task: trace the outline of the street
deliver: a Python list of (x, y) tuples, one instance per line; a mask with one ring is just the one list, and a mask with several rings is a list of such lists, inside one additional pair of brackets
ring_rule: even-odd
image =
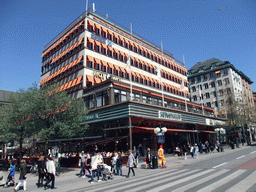
[[(179, 192), (183, 191), (194, 192), (194, 191), (207, 192), (211, 191), (220, 192), (226, 191), (231, 192), (240, 192), (245, 191), (252, 192), (256, 192), (256, 182), (255, 178), (256, 174), (256, 146), (242, 146), (234, 150), (226, 149), (224, 153), (213, 152), (213, 153), (200, 155), (198, 159), (193, 159), (189, 156), (187, 160), (182, 157), (167, 156), (166, 158), (168, 167), (165, 169), (143, 169), (139, 168), (135, 169), (136, 175), (135, 177), (126, 178), (127, 168), (123, 166), (123, 172), (124, 176), (114, 176), (114, 180), (96, 182), (92, 184), (88, 183), (89, 178), (80, 178), (76, 175), (81, 170), (75, 169), (66, 172), (57, 177), (56, 178), (56, 187), (55, 191), (76, 191), (80, 192), (87, 191), (121, 191), (169, 191), (175, 191)], [(30, 174), (28, 174), (27, 185), (29, 191), (44, 191), (44, 188), (36, 188), (37, 176)], [(13, 187), (1, 188), (1, 191), (13, 191)], [(16, 182), (18, 177), (19, 173), (16, 176)], [(51, 191), (55, 190), (47, 189)]]

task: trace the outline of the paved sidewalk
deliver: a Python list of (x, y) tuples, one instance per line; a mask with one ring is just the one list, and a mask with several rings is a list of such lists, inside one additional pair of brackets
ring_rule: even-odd
[[(56, 177), (56, 185), (57, 189), (54, 191), (74, 191), (78, 190), (79, 191), (87, 188), (92, 185), (101, 185), (107, 182), (111, 182), (113, 181), (101, 181), (102, 184), (98, 183), (90, 184), (88, 181), (91, 179), (86, 177), (87, 178), (78, 177), (80, 169), (70, 168), (65, 170), (61, 175)], [(206, 153), (200, 154), (198, 159), (194, 159), (189, 155), (185, 161), (184, 157), (176, 157), (172, 155), (166, 154), (166, 161), (167, 169), (180, 168), (187, 165), (198, 162), (225, 154), (230, 153), (250, 147), (246, 145), (244, 146), (240, 146), (240, 148), (233, 149), (233, 150), (228, 147), (224, 147), (224, 152), (217, 152), (216, 150), (212, 153), (204, 154)], [(141, 165), (145, 165), (145, 161), (144, 163), (142, 157), (139, 162), (138, 168), (134, 169), (136, 174), (135, 178), (139, 178), (147, 175), (157, 173), (161, 173), (162, 169), (141, 169)], [(31, 191), (44, 191), (43, 188), (37, 188), (36, 184), (38, 177), (34, 174), (27, 174), (27, 188)], [(125, 180), (129, 180), (133, 178), (133, 177), (128, 178), (124, 177), (127, 175), (128, 171), (127, 167), (123, 165), (123, 176), (114, 176), (113, 182), (116, 182)], [(13, 191), (13, 187), (5, 188), (0, 187), (0, 191)], [(19, 171), (16, 175), (16, 182), (19, 175)], [(130, 177), (133, 174), (131, 173)]]

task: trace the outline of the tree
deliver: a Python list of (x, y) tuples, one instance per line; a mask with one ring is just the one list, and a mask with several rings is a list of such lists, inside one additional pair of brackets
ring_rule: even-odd
[(0, 109), (1, 119), (0, 130), (2, 135), (1, 140), (7, 142), (18, 141), (20, 146), (20, 152), (22, 149), (22, 145), (25, 138), (29, 138), (33, 135), (38, 135), (41, 140), (49, 141), (51, 139), (70, 138), (78, 136), (85, 136), (87, 125), (81, 126), (81, 122), (86, 118), (88, 111), (84, 104), (83, 98), (74, 99), (64, 91), (59, 90), (56, 84), (50, 86), (46, 86), (40, 89), (35, 84), (26, 90), (21, 90), (17, 93), (12, 93), (8, 100), (12, 104), (4, 106)]

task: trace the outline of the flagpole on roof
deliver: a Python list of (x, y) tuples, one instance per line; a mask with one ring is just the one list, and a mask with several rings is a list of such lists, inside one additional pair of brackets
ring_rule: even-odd
[[(184, 84), (184, 77), (182, 77), (182, 88), (185, 98), (184, 97), (185, 103), (185, 107), (187, 112), (188, 111), (187, 104), (186, 95), (187, 97)], [(184, 68), (185, 66), (185, 58), (183, 54), (183, 58)]]
[[(162, 105), (164, 108), (164, 99), (163, 88), (161, 75), (160, 64), (159, 65), (159, 69), (160, 79), (160, 83), (162, 94)], [(162, 57), (163, 55), (163, 44), (161, 40), (161, 45)]]

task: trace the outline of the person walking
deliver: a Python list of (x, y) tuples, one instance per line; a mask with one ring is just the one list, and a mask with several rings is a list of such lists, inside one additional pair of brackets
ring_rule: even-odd
[(85, 161), (86, 157), (84, 153), (84, 151), (82, 151), (80, 156), (81, 160), (81, 165), (80, 176), (79, 176), (80, 178), (83, 174), (84, 176), (85, 168)]
[(14, 178), (15, 174), (15, 170), (16, 166), (15, 168), (15, 162), (11, 161), (13, 162), (10, 161), (10, 168), (8, 170), (8, 174), (6, 184), (3, 186), (6, 187), (10, 185), (10, 182), (13, 182), (13, 185), (15, 185), (15, 181)]
[(195, 144), (194, 149), (195, 156), (198, 160), (198, 155), (199, 149), (197, 145), (198, 144)]
[(137, 168), (138, 163), (139, 161), (139, 157), (137, 152), (135, 148), (133, 151), (133, 155), (135, 159), (135, 163), (136, 162), (134, 167)]
[(150, 169), (151, 167), (151, 157), (152, 159), (151, 155), (152, 157), (150, 150), (150, 148), (147, 148), (146, 157), (146, 169)]
[(133, 157), (132, 151), (130, 148), (128, 151), (128, 158), (127, 167), (129, 168), (127, 178), (129, 178), (130, 173), (131, 169), (133, 173), (133, 176), (135, 176), (135, 173), (133, 167), (134, 169), (135, 160), (134, 155)]
[(164, 153), (163, 147), (161, 144), (160, 147), (158, 151), (159, 162), (159, 166), (162, 168), (166, 168), (167, 166), (164, 164), (166, 163)]
[(43, 182), (46, 170), (44, 156), (40, 156), (38, 162), (38, 184), (37, 182), (38, 187), (42, 187), (43, 186)]
[(123, 158), (120, 152), (118, 152), (118, 156), (116, 164), (117, 171), (117, 175), (121, 174), (119, 175), (122, 176), (122, 170)]
[(26, 188), (26, 175), (27, 173), (26, 162), (24, 159), (22, 160), (21, 161), (20, 174), (19, 181), (18, 185), (14, 188), (14, 191), (17, 191), (22, 183), (23, 185), (23, 190), (25, 191), (29, 190)]
[(99, 164), (98, 155), (97, 155), (94, 153), (93, 152), (91, 159), (91, 170), (92, 168), (91, 180), (88, 182), (93, 183), (94, 183), (95, 172), (96, 174), (97, 172), (97, 176), (98, 182), (102, 181), (99, 179), (99, 173), (98, 166)]
[(192, 158), (194, 158), (194, 149), (193, 145), (190, 144), (190, 153)]
[(90, 172), (91, 166), (91, 161), (90, 154), (87, 154), (87, 156), (85, 160), (85, 175), (82, 177), (85, 178), (87, 174), (88, 171), (90, 177), (91, 173), (91, 170)]
[(56, 189), (55, 185), (54, 187), (55, 181), (55, 174), (56, 170), (55, 165), (52, 158), (50, 157), (48, 157), (48, 161), (46, 162), (46, 166), (47, 174), (49, 175), (49, 179), (48, 180), (45, 184), (44, 186), (45, 190), (47, 188), (49, 183), (51, 182), (51, 189)]

